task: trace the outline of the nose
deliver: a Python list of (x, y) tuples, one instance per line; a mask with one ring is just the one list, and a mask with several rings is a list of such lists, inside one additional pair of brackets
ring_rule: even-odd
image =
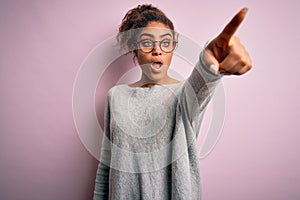
[(162, 53), (160, 46), (160, 43), (156, 41), (154, 44), (154, 46), (152, 50), (152, 55), (161, 55)]

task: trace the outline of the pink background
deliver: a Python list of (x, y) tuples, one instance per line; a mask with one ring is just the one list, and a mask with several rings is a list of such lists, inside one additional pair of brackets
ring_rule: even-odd
[[(75, 128), (72, 113), (72, 94), (73, 84), (81, 63), (97, 44), (116, 33), (119, 24), (127, 10), (143, 2), (130, 0), (112, 1), (81, 0), (29, 1), (6, 0), (0, 2), (0, 91), (1, 95), (0, 116), (0, 200), (33, 200), (37, 199), (50, 200), (56, 199), (71, 200), (91, 199), (98, 161), (91, 156), (81, 143)], [(237, 0), (223, 1), (165, 1), (150, 1), (163, 10), (173, 21), (177, 31), (202, 44), (217, 35), (234, 14), (245, 5), (249, 8), (248, 16), (237, 33), (252, 56), (254, 67), (247, 75), (240, 77), (225, 77), (223, 81), (226, 94), (226, 118), (221, 138), (212, 153), (202, 161), (203, 199), (208, 200), (228, 199), (233, 200), (251, 200), (255, 199), (290, 200), (300, 199), (300, 126), (299, 85), (300, 61), (299, 57), (300, 47), (300, 2), (295, 0), (262, 1), (258, 0), (246, 1)]]

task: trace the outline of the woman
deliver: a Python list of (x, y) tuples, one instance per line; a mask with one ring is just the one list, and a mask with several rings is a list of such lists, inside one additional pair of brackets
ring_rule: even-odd
[(142, 70), (141, 79), (134, 83), (117, 85), (109, 90), (106, 101), (105, 116), (105, 135), (103, 142), (100, 161), (97, 173), (94, 195), (94, 199), (200, 199), (201, 191), (199, 161), (195, 139), (199, 131), (202, 117), (205, 109), (212, 96), (214, 89), (223, 75), (240, 75), (246, 73), (251, 67), (251, 60), (246, 50), (240, 43), (238, 38), (233, 35), (245, 16), (247, 9), (242, 9), (225, 28), (222, 33), (209, 43), (201, 53), (197, 64), (187, 80), (179, 81), (169, 76), (168, 71), (177, 42), (177, 38), (173, 24), (162, 11), (151, 5), (140, 5), (127, 12), (120, 27), (118, 37), (121, 47), (132, 53)]

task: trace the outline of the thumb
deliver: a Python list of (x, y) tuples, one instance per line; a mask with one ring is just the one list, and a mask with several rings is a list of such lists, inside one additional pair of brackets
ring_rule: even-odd
[(204, 49), (203, 53), (202, 54), (202, 59), (204, 63), (203, 63), (208, 69), (210, 71), (214, 74), (217, 75), (219, 72), (219, 63), (215, 57), (212, 51), (208, 49)]

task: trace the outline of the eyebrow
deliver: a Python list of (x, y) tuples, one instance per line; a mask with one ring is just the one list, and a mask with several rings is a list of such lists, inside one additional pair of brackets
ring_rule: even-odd
[[(142, 36), (148, 36), (154, 38), (154, 35), (146, 33), (144, 33), (140, 35), (140, 39)], [(169, 36), (171, 37), (173, 36), (169, 33), (167, 33), (162, 35), (159, 37), (161, 38), (165, 36)]]

